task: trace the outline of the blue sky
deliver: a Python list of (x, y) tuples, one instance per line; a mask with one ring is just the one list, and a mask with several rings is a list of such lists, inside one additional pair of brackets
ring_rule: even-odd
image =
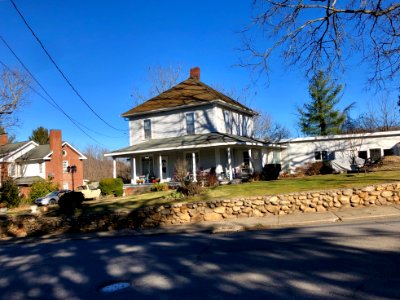
[[(128, 123), (119, 116), (131, 108), (134, 102), (131, 96), (134, 88), (139, 88), (144, 93), (148, 90), (147, 71), (149, 67), (182, 65), (183, 79), (188, 77), (190, 68), (198, 65), (201, 69), (201, 80), (208, 84), (222, 86), (226, 89), (238, 91), (252, 83), (248, 103), (252, 108), (270, 113), (275, 120), (286, 125), (291, 131), (293, 136), (298, 136), (296, 125), (296, 106), (308, 101), (308, 83), (301, 70), (286, 70), (277, 57), (273, 64), (268, 86), (264, 84), (266, 80), (262, 76), (256, 84), (252, 84), (254, 75), (249, 69), (235, 66), (244, 54), (237, 50), (241, 45), (241, 32), (251, 21), (251, 1), (160, 1), (151, 0), (141, 1), (83, 1), (15, 0), (18, 7), (57, 63), (79, 92), (101, 117), (122, 131), (113, 130), (95, 117), (73, 92), (51, 63), (26, 27), (9, 1), (0, 0), (0, 33), (40, 82), (65, 111), (89, 129), (84, 130), (104, 147), (117, 149), (128, 145)], [(30, 103), (19, 114), (21, 125), (12, 130), (20, 141), (26, 140), (33, 130), (39, 126), (63, 130), (63, 138), (82, 150), (88, 145), (97, 143), (81, 132), (63, 115), (32, 92), (29, 96)], [(364, 109), (366, 103), (378, 97), (372, 93), (364, 90), (365, 70), (355, 67), (342, 78), (346, 85), (341, 103), (342, 108), (354, 101), (358, 103), (352, 114), (356, 115)], [(18, 62), (0, 41), (0, 59), (8, 65), (19, 67)]]

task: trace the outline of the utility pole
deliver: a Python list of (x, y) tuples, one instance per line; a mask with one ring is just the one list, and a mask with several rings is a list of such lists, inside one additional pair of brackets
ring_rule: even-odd
[(67, 169), (68, 173), (71, 173), (72, 179), (72, 189), (74, 192), (74, 173), (76, 173), (77, 169), (78, 168), (74, 165), (70, 166), (68, 166)]

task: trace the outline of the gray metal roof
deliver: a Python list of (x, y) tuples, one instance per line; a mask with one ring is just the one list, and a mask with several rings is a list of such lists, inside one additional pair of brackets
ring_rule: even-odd
[(107, 153), (106, 156), (117, 156), (127, 154), (154, 152), (189, 149), (194, 148), (203, 148), (223, 146), (234, 145), (248, 145), (261, 147), (266, 145), (267, 143), (252, 138), (214, 132), (213, 133), (193, 135), (188, 135), (177, 137), (158, 139), (153, 139), (137, 144)]
[(29, 176), (25, 177), (20, 177), (15, 180), (15, 183), (18, 185), (27, 185), (29, 186), (36, 182), (40, 181), (44, 181), (44, 179), (38, 176)]
[(50, 145), (46, 144), (48, 145), (40, 145), (31, 150), (16, 160), (17, 161), (37, 160), (42, 159), (51, 153), (50, 146)]
[(0, 157), (6, 156), (7, 155), (21, 148), (30, 142), (28, 141), (24, 141), (22, 142), (18, 142), (10, 144), (7, 144), (0, 146)]

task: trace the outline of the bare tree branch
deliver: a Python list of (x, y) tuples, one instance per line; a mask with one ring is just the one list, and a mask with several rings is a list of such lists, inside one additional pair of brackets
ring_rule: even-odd
[[(305, 71), (307, 75), (313, 74), (322, 69), (339, 74), (344, 71), (349, 59), (362, 61), (369, 66), (368, 81), (378, 87), (384, 87), (387, 81), (399, 83), (400, 63), (400, 4), (393, 1), (371, 0), (358, 1), (354, 0), (345, 1), (327, 0), (287, 0), (283, 1), (265, 0), (253, 0), (256, 14), (253, 18), (253, 23), (244, 33), (243, 50), (250, 55), (241, 65), (268, 72), (273, 53), (280, 53), (286, 66), (301, 66)], [(261, 32), (263, 37), (263, 43), (251, 42), (249, 35)], [(273, 41), (266, 45), (264, 41)]]
[(16, 69), (5, 69), (1, 70), (0, 87), (0, 126), (3, 128), (14, 126), (18, 121), (15, 113), (17, 112), (19, 108), (26, 104), (26, 97), (30, 82), (30, 78), (24, 73)]
[(177, 84), (182, 75), (181, 73), (182, 65), (172, 66), (171, 65), (166, 67), (158, 66), (148, 68), (148, 72), (146, 80), (148, 82), (149, 88), (147, 92), (141, 88), (135, 87), (132, 94), (132, 98), (133, 98), (136, 106), (151, 98), (156, 96), (165, 91), (171, 88)]

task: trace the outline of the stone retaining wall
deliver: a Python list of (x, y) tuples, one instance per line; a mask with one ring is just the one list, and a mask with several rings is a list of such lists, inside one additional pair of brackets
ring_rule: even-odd
[(142, 226), (147, 227), (198, 222), (203, 221), (215, 221), (232, 218), (253, 217), (259, 217), (271, 215), (278, 215), (290, 214), (296, 212), (316, 212), (333, 211), (344, 208), (369, 206), (378, 205), (389, 205), (393, 203), (400, 203), (400, 183), (392, 183), (349, 189), (341, 189), (295, 193), (268, 196), (223, 200), (217, 200), (205, 202), (187, 203), (147, 207), (137, 212)]
[(257, 217), (273, 215), (281, 215), (299, 212), (312, 212), (335, 211), (343, 208), (372, 206), (377, 205), (388, 205), (400, 202), (400, 182), (398, 183), (374, 185), (360, 188), (317, 191), (235, 199), (217, 200), (205, 202), (184, 203), (146, 207), (135, 211), (129, 211), (112, 214), (96, 214), (73, 217), (44, 217), (31, 215), (19, 216), (1, 216), (0, 221), (0, 236), (29, 236), (53, 233), (102, 231), (115, 229), (152, 227), (208, 221), (215, 221), (232, 218)]

